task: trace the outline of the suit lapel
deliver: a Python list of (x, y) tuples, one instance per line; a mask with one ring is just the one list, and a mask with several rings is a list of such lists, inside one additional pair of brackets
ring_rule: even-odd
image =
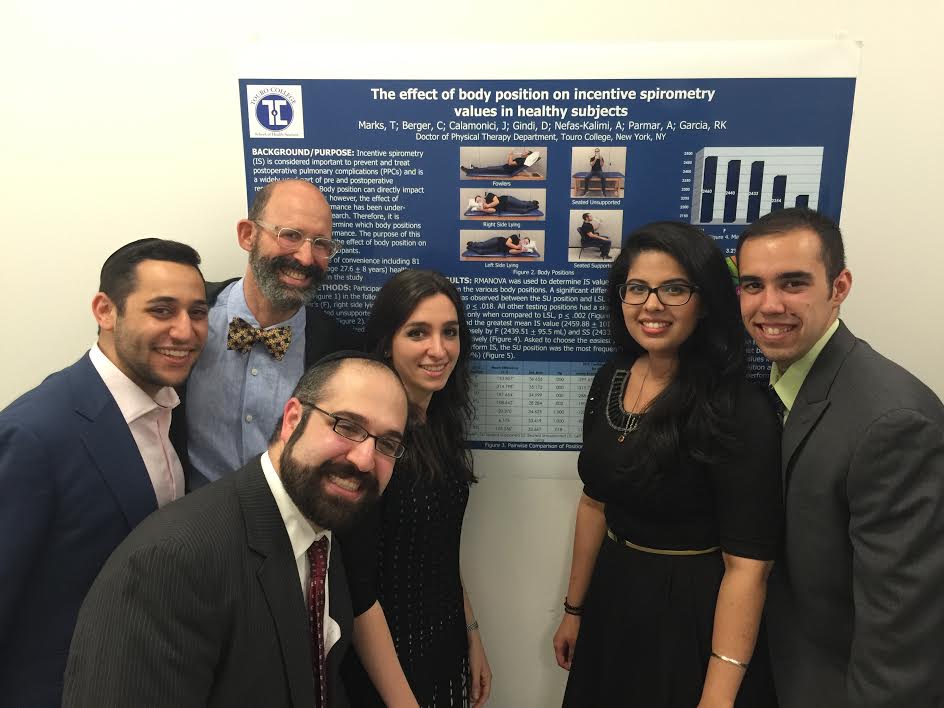
[(856, 339), (840, 320), (839, 327), (820, 353), (803, 383), (788, 417), (784, 428), (782, 450), (783, 487), (786, 494), (792, 472), (795, 455), (802, 444), (815, 427), (829, 406), (828, 396), (832, 385), (846, 357), (855, 345)]
[(92, 459), (114, 496), (131, 530), (157, 508), (156, 496), (148, 473), (136, 444), (117, 404), (87, 355), (69, 369), (69, 380), (81, 438)]
[(236, 487), (246, 523), (248, 547), (260, 555), (257, 576), (276, 629), (293, 704), (298, 707), (313, 705), (315, 700), (310, 641), (307, 612), (299, 586), (297, 568), (283, 520), (264, 476), (259, 459), (255, 459), (237, 472)]

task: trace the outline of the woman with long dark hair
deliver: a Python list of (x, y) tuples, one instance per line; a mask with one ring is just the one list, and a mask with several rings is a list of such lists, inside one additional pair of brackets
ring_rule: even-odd
[(734, 286), (720, 251), (709, 237), (693, 226), (669, 221), (646, 225), (629, 236), (612, 267), (608, 285), (609, 325), (618, 352), (596, 375), (586, 403), (583, 442), (577, 468), (585, 485), (578, 504), (572, 564), (563, 617), (553, 641), (558, 664), (570, 671), (563, 705), (583, 708), (625, 706), (645, 708), (776, 707), (764, 643), (757, 642), (767, 578), (782, 532), (780, 489), (780, 425), (762, 393), (744, 379), (744, 338)]
[[(461, 528), (471, 482), (475, 481), (470, 453), (465, 443), (471, 416), (469, 358), (472, 344), (463, 304), (454, 284), (436, 271), (407, 269), (394, 276), (379, 290), (366, 326), (366, 348), (384, 357), (398, 373), (407, 391), (413, 421), (408, 430), (405, 443), (407, 448), (382, 498), (376, 546), (368, 548), (367, 554), (376, 553), (376, 573), (365, 575), (357, 569), (370, 566), (369, 559), (347, 557), (358, 552), (356, 543), (345, 554), (356, 605), (368, 606), (377, 598), (385, 614), (402, 669), (419, 704), (425, 708), (484, 705), (490, 692), (491, 674), (471, 604), (460, 577), (459, 558)], [(353, 707), (383, 705), (358, 666), (346, 666), (346, 685)]]

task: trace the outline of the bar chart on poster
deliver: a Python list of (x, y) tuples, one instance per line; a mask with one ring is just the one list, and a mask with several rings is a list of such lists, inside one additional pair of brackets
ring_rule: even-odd
[(694, 154), (692, 177), (690, 181), (692, 192), (691, 222), (697, 224), (750, 224), (765, 214), (787, 207), (805, 207), (816, 209), (818, 205), (823, 159), (823, 147), (705, 147)]

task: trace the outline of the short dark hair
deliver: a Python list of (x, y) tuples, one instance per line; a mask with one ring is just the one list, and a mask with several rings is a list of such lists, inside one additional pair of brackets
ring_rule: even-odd
[(123, 313), (125, 303), (127, 298), (137, 287), (137, 264), (149, 260), (172, 262), (193, 267), (202, 276), (199, 267), (201, 259), (197, 251), (190, 246), (179, 242), (152, 237), (137, 240), (120, 247), (107, 258), (101, 269), (99, 291), (105, 293), (115, 305), (119, 314)]
[(839, 225), (824, 214), (805, 207), (793, 207), (770, 212), (746, 228), (739, 237), (736, 251), (739, 264), (742, 246), (748, 239), (784, 233), (799, 229), (808, 229), (816, 233), (819, 238), (821, 247), (821, 258), (825, 266), (828, 282), (831, 288), (833, 282), (846, 267), (843, 239)]
[(591, 213), (587, 212), (582, 214), (582, 218), (585, 219), (591, 216)]
[[(358, 362), (366, 367), (382, 370), (400, 382), (397, 374), (389, 368), (383, 359), (373, 354), (352, 350), (343, 350), (326, 355), (306, 370), (294, 388), (291, 396), (305, 402), (318, 404), (324, 398), (330, 385), (342, 366), (347, 362)], [(279, 440), (284, 417), (280, 416), (268, 443), (273, 444)], [(307, 407), (298, 426), (303, 427), (307, 422), (310, 412)]]
[(511, 234), (510, 239), (514, 245), (518, 245), (520, 242), (520, 238), (519, 234)]
[(313, 183), (308, 180), (298, 179), (291, 179), (287, 180), (277, 180), (268, 183), (255, 194), (247, 216), (248, 220), (253, 221), (261, 219), (263, 215), (268, 202), (278, 186), (290, 182), (295, 182), (308, 184), (320, 191)]
[(369, 368), (380, 369), (399, 380), (398, 376), (387, 366), (385, 361), (374, 354), (355, 350), (343, 350), (326, 355), (306, 370), (293, 391), (292, 396), (312, 402), (317, 403), (322, 400), (331, 381), (341, 367), (347, 362), (357, 362)]

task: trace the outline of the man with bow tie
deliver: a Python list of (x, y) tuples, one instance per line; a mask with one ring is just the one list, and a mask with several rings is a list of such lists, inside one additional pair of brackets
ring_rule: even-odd
[(184, 460), (190, 490), (197, 488), (239, 467), (266, 449), (268, 434), (275, 426), (285, 402), (306, 368), (329, 352), (356, 347), (356, 336), (313, 304), (331, 260), (342, 248), (332, 237), (331, 209), (319, 189), (305, 180), (272, 181), (256, 194), (247, 218), (237, 222), (237, 243), (250, 254), (244, 277), (207, 285), (207, 297), (211, 305), (207, 344), (200, 362), (194, 367), (175, 418), (172, 436), (179, 449), (186, 449), (188, 459)]

